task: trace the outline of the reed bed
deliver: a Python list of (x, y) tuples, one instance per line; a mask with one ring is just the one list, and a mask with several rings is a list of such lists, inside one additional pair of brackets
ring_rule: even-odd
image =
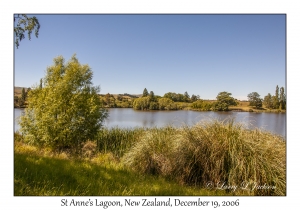
[[(285, 140), (281, 137), (259, 129), (251, 130), (246, 129), (244, 125), (236, 123), (232, 120), (224, 121), (211, 120), (201, 122), (191, 127), (186, 126), (167, 133), (153, 132), (148, 132), (124, 155), (123, 160), (124, 164), (133, 169), (140, 172), (156, 174), (175, 179), (181, 183), (203, 187), (207, 187), (222, 188), (240, 195), (286, 195), (286, 151)], [(232, 189), (236, 186), (235, 190)]]

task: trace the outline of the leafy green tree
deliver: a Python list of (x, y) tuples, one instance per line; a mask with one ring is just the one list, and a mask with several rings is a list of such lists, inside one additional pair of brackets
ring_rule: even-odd
[(154, 101), (155, 100), (154, 93), (153, 91), (150, 91), (149, 98), (150, 96), (150, 101)]
[(282, 109), (286, 109), (286, 96), (284, 92), (284, 88), (282, 86), (280, 89), (280, 95), (279, 99), (280, 107), (278, 108)]
[[(168, 98), (175, 102), (185, 102), (185, 98), (186, 99), (184, 95), (179, 93), (169, 92), (163, 95), (165, 96), (162, 97), (167, 98)], [(188, 99), (189, 97), (187, 93)]]
[(275, 97), (273, 99), (273, 107), (276, 109), (278, 109), (280, 104), (279, 103), (279, 88), (277, 84), (275, 92)]
[(22, 88), (21, 97), (21, 99), (25, 102), (26, 99), (26, 95), (25, 88)]
[(115, 107), (115, 99), (113, 95), (108, 93), (104, 96), (104, 104), (108, 106), (109, 107)]
[(103, 122), (108, 115), (107, 110), (103, 109), (98, 94), (101, 88), (92, 85), (92, 79), (93, 73), (88, 65), (81, 65), (75, 55), (66, 63), (62, 56), (56, 57), (53, 65), (47, 68), (47, 72), (44, 78), (44, 86), (41, 90), (39, 87), (34, 88), (29, 92), (28, 99), (28, 107), (20, 120), (21, 131), (24, 135), (26, 141), (39, 145), (44, 145), (52, 147), (54, 149), (63, 149), (68, 148), (75, 149), (79, 149), (85, 141), (94, 140), (101, 127)]
[(15, 44), (18, 49), (19, 45), (19, 42), (23, 40), (25, 37), (24, 33), (25, 35), (26, 31), (28, 35), (28, 39), (31, 40), (31, 34), (33, 31), (34, 29), (35, 36), (38, 38), (40, 26), (38, 19), (34, 16), (33, 17), (29, 17), (25, 14), (18, 14), (14, 16), (14, 21), (16, 24), (16, 26), (14, 28), (15, 40)]
[(212, 110), (211, 109), (213, 104), (210, 102), (209, 102), (202, 100), (198, 100), (192, 103), (192, 108), (197, 110), (206, 111)]
[(42, 89), (43, 85), (42, 83), (43, 81), (41, 77), (40, 82), (39, 88)]
[(142, 97), (134, 100), (133, 104), (133, 108), (137, 110), (148, 110), (150, 106), (150, 97), (148, 96), (146, 97)]
[(262, 106), (262, 99), (261, 99), (259, 94), (257, 92), (253, 92), (247, 95), (249, 103), (250, 101), (250, 106), (255, 106), (255, 108), (261, 108)]
[(160, 98), (158, 101), (160, 111), (161, 110), (176, 110), (177, 108), (175, 102), (168, 98)]
[(187, 91), (184, 93), (184, 101), (186, 102), (190, 102), (190, 97)]
[(265, 107), (269, 109), (272, 108), (272, 97), (270, 93), (268, 93), (268, 95), (264, 97), (263, 103)]
[(20, 105), (20, 101), (19, 103), (20, 100), (18, 96), (14, 96), (14, 107), (19, 107)]
[(237, 105), (237, 104), (236, 100), (232, 97), (231, 96), (232, 94), (225, 91), (218, 93), (217, 97), (217, 102), (213, 105), (213, 109), (219, 111), (228, 111), (228, 107)]
[(157, 102), (151, 101), (149, 107), (150, 110), (158, 110), (159, 108), (159, 106)]
[(193, 94), (191, 97), (191, 102), (194, 102), (200, 99), (200, 96), (198, 94), (197, 96)]
[(146, 88), (144, 88), (143, 95), (142, 97), (147, 97), (149, 94)]

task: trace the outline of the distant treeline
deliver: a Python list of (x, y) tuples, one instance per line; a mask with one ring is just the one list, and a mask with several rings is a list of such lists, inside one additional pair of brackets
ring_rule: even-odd
[[(186, 92), (182, 94), (181, 93), (167, 92), (163, 96), (155, 95), (153, 91), (148, 92), (148, 91), (145, 87), (141, 97), (127, 93), (115, 95), (107, 93), (108, 94), (99, 94), (99, 96), (103, 105), (108, 108), (133, 108), (136, 110), (176, 110), (189, 109), (203, 111), (228, 111), (230, 106), (237, 106), (240, 102), (231, 96), (231, 93), (224, 91), (218, 94), (215, 101), (211, 100), (202, 100), (199, 95), (192, 94), (191, 96)], [(253, 92), (248, 94), (249, 105), (254, 108), (259, 109), (264, 109), (286, 110), (286, 95), (283, 87), (279, 88), (277, 84), (274, 96), (269, 93), (263, 100), (257, 92)], [(21, 95), (14, 95), (14, 107), (27, 107), (26, 100), (28, 93), (31, 89), (22, 88)], [(39, 88), (43, 88), (41, 84)]]

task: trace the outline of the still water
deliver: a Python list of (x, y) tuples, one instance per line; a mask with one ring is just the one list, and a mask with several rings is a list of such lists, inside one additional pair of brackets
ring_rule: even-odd
[[(146, 127), (160, 127), (170, 125), (178, 127), (184, 125), (192, 125), (200, 121), (204, 120), (215, 119), (224, 120), (230, 118), (234, 118), (236, 122), (240, 122), (244, 123), (247, 127), (251, 129), (257, 127), (285, 137), (286, 135), (286, 113), (264, 113), (242, 112), (203, 112), (182, 110), (174, 111), (137, 111), (133, 109), (129, 108), (115, 108), (113, 109), (109, 109), (109, 117), (105, 120), (104, 125), (109, 128), (117, 126), (121, 128)], [(19, 129), (17, 118), (25, 111), (22, 109), (18, 109), (14, 109), (15, 117), (15, 130)]]

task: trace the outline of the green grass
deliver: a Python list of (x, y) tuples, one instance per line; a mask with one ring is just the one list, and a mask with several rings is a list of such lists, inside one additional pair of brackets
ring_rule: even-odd
[(35, 147), (17, 143), (15, 147), (14, 164), (14, 196), (32, 196), (36, 195), (45, 196), (65, 196), (69, 195), (76, 196), (91, 196), (95, 195), (100, 196), (128, 196), (139, 195), (148, 196), (155, 195), (155, 196), (166, 195), (229, 195), (221, 190), (217, 191), (202, 189), (179, 185), (179, 184), (161, 177), (136, 173), (123, 167), (121, 164), (114, 160), (113, 155), (107, 154), (100, 154), (91, 160), (74, 158), (70, 158), (65, 154), (54, 154), (46, 150), (41, 150)]
[[(15, 195), (112, 195), (116, 196), (131, 195), (215, 195), (286, 195), (286, 147), (285, 140), (281, 137), (259, 129), (249, 130), (242, 125), (231, 121), (213, 121), (203, 121), (193, 126), (177, 128), (172, 127), (123, 129), (118, 128), (104, 129), (100, 132), (96, 140), (87, 143), (83, 147), (84, 151), (80, 154), (67, 151), (57, 153), (46, 148), (38, 148), (24, 143), (20, 134), (15, 133), (15, 155), (14, 162), (15, 171), (14, 183)], [(217, 190), (218, 183), (223, 183), (230, 186), (241, 186), (242, 182), (247, 182), (251, 188), (256, 184), (261, 185), (275, 186), (275, 189), (261, 190)], [(207, 183), (213, 183), (214, 187), (210, 189), (206, 188)]]

